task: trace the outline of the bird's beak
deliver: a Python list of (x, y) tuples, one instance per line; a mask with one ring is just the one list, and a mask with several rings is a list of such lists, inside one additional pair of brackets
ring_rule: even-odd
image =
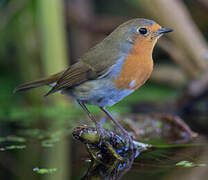
[(160, 28), (156, 33), (156, 35), (160, 35), (174, 31), (174, 29), (166, 28)]

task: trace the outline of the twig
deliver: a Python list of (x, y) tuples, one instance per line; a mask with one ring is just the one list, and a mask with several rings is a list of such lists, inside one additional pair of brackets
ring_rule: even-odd
[(198, 77), (199, 73), (193, 65), (189, 60), (187, 56), (178, 48), (170, 41), (166, 40), (163, 38), (161, 38), (159, 42), (158, 41), (159, 46), (169, 54), (173, 59), (176, 63), (177, 64), (183, 69), (186, 74), (190, 79), (194, 79)]
[(200, 31), (195, 24), (192, 19), (191, 16), (183, 2), (184, 1), (174, 0), (160, 0), (154, 1), (150, 0), (146, 0), (141, 3), (142, 7), (144, 10), (149, 12), (153, 17), (158, 19), (163, 26), (168, 27), (176, 29), (177, 30), (173, 33), (169, 35), (169, 36), (177, 46), (181, 49), (187, 54), (189, 59), (197, 69), (202, 72), (207, 68), (207, 62), (205, 61), (207, 52), (208, 50), (207, 45)]

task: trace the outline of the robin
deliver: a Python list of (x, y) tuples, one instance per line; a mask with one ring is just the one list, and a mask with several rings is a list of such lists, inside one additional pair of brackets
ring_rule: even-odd
[(14, 92), (21, 91), (41, 86), (48, 85), (53, 88), (44, 96), (47, 96), (58, 91), (60, 91), (66, 95), (74, 98), (87, 113), (89, 117), (95, 124), (101, 138), (104, 136), (103, 131), (100, 125), (86, 107), (86, 104), (94, 105), (99, 107), (114, 123), (121, 131), (132, 148), (132, 139), (127, 131), (121, 126), (119, 122), (114, 119), (110, 113), (106, 110), (106, 106), (111, 106), (117, 103), (143, 85), (150, 76), (153, 69), (153, 64), (152, 55), (153, 49), (158, 39), (164, 34), (173, 31), (173, 29), (163, 28), (155, 22), (151, 20), (138, 18), (127, 21), (119, 26), (108, 36), (101, 42), (96, 45), (78, 59), (80, 60), (67, 69), (57, 74), (38, 80), (24, 84), (14, 89)]

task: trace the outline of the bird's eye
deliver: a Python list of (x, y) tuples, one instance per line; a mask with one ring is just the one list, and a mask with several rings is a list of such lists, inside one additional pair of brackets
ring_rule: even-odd
[(138, 30), (140, 34), (145, 35), (147, 33), (147, 29), (145, 28), (139, 28)]

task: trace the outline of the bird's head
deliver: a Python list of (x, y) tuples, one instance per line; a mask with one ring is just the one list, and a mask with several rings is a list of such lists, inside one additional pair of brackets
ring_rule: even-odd
[(137, 47), (137, 44), (140, 48), (145, 47), (147, 50), (150, 49), (152, 50), (154, 46), (157, 41), (163, 34), (168, 33), (173, 31), (173, 29), (166, 28), (162, 28), (160, 25), (153, 21), (152, 20), (137, 18), (138, 19), (133, 19), (126, 22), (120, 25), (112, 34), (117, 42), (120, 42), (120, 47), (122, 48), (129, 47), (136, 45)]

